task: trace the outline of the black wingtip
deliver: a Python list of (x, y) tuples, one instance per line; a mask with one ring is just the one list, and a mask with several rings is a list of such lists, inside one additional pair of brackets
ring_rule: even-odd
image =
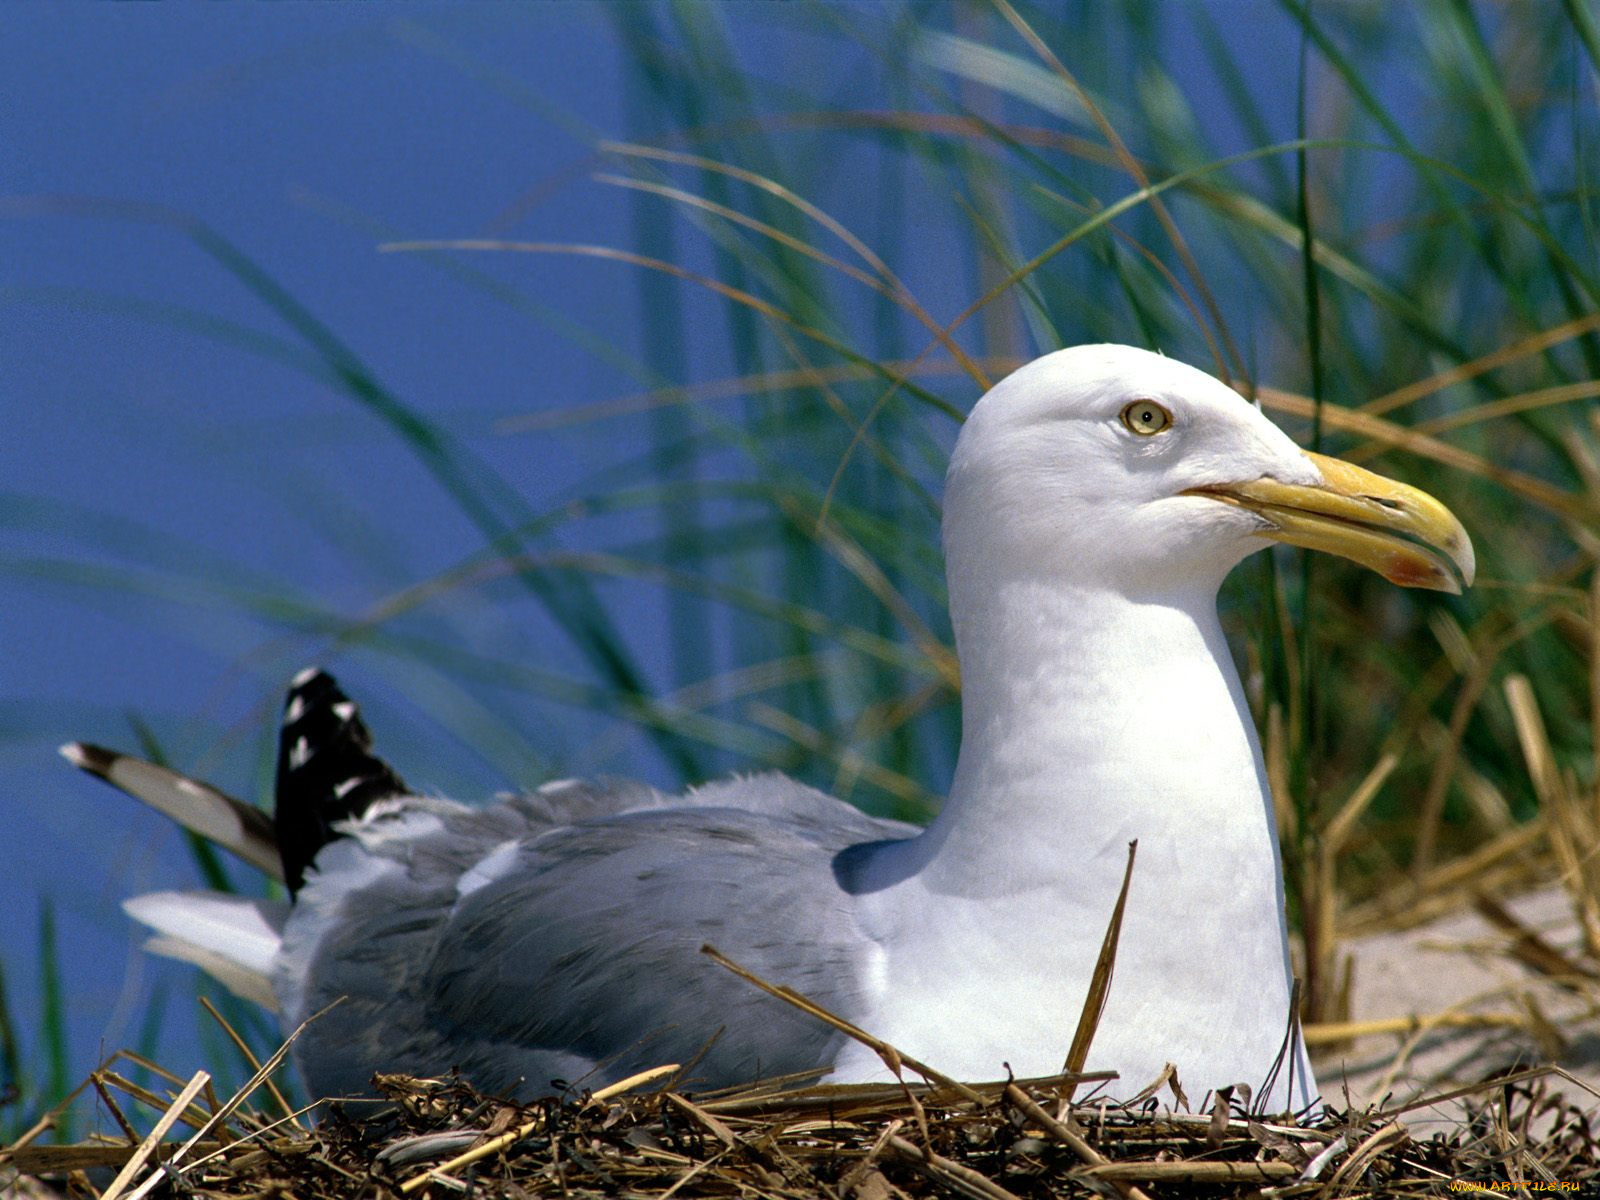
[(324, 846), (340, 835), (332, 828), (337, 822), (362, 815), (373, 802), (408, 792), (405, 784), (387, 764), (371, 753), (371, 737), (355, 705), (326, 671), (313, 667), (296, 674), (287, 693), (279, 745), (274, 824), (288, 888), (292, 897), (304, 883), (304, 873)]
[(115, 752), (93, 744), (78, 742), (70, 742), (58, 747), (58, 753), (75, 767), (103, 779), (107, 779), (112, 767), (118, 756)]

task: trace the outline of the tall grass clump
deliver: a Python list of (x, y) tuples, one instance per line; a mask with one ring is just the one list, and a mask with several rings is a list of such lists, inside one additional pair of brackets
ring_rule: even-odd
[[(631, 241), (562, 242), (513, 214), (501, 228), (392, 231), (375, 239), (406, 268), (503, 300), (505, 321), (549, 325), (524, 286), (550, 256), (577, 257), (619, 289), (615, 330), (565, 330), (637, 380), (637, 389), (546, 412), (504, 411), (497, 433), (538, 450), (574, 424), (615, 432), (619, 452), (570, 493), (552, 495), (495, 467), (492, 454), (443, 415), (389, 389), (382, 374), (227, 236), (171, 213), (122, 212), (179, 229), (252, 294), (278, 335), (184, 313), (189, 327), (332, 385), (333, 399), (374, 415), (475, 540), (447, 572), (389, 576), (385, 600), (358, 613), (284, 589), (238, 562), (194, 562), (142, 533), (114, 571), (66, 555), (37, 569), (60, 582), (238, 610), (262, 632), (238, 652), (266, 693), (303, 661), (356, 659), (518, 785), (554, 769), (642, 771), (685, 783), (724, 770), (782, 769), (881, 814), (926, 818), (954, 766), (960, 684), (946, 616), (938, 539), (940, 478), (962, 415), (989, 384), (1034, 355), (1081, 341), (1126, 341), (1195, 362), (1228, 379), (1306, 443), (1426, 487), (1461, 515), (1479, 550), (1480, 584), (1458, 600), (1401, 592), (1350, 565), (1274, 552), (1237, 571), (1223, 594), (1278, 800), (1309, 1021), (1339, 1019), (1348, 990), (1340, 944), (1352, 934), (1439, 910), (1483, 882), (1516, 883), (1561, 854), (1577, 896), (1594, 875), (1600, 540), (1600, 282), (1594, 178), (1600, 29), (1585, 4), (1262, 5), (1253, 10), (1288, 56), (1268, 63), (1236, 27), (1233, 6), (998, 2), (991, 5), (629, 5), (608, 12), (625, 64), (630, 131), (595, 131), (589, 172), (560, 182), (627, 205)], [(535, 637), (487, 650), (472, 624), (486, 608), (520, 613), (567, 648), (556, 668)], [(568, 711), (600, 733), (557, 760)], [(635, 620), (639, 593), (659, 595), (658, 623)], [(484, 86), (520, 102), (515, 84), (484, 70)]]

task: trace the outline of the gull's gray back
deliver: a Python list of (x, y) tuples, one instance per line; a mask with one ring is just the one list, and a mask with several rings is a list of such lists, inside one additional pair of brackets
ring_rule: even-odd
[(426, 1075), (458, 1068), (486, 1089), (535, 1094), (557, 1078), (592, 1086), (662, 1063), (699, 1061), (693, 1074), (703, 1088), (830, 1064), (840, 1035), (738, 979), (698, 952), (708, 942), (774, 983), (791, 985), (844, 1015), (857, 1010), (874, 947), (858, 929), (852, 899), (835, 880), (833, 858), (850, 844), (910, 835), (912, 827), (874, 819), (780, 774), (721, 781), (679, 798), (631, 783), (561, 783), (481, 811), (417, 797), (383, 803), (323, 849), (289, 920), (276, 981), (287, 1019), (295, 1022), (345, 997), (302, 1034), (295, 1053), (309, 1085), (319, 1096), (365, 1093), (373, 1070), (400, 1068)]

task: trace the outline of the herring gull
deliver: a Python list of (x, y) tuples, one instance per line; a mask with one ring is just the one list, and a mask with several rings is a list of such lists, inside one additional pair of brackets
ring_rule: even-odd
[(962, 743), (947, 801), (926, 829), (880, 820), (777, 773), (730, 779), (671, 796), (639, 783), (561, 781), (481, 809), (415, 793), (375, 756), (356, 708), (320, 670), (296, 677), (284, 715), (275, 819), (161, 768), (85, 744), (63, 748), (73, 761), (178, 817), (288, 884), (289, 902), (171, 891), (132, 899), (127, 911), (157, 931), (151, 949), (200, 964), (236, 991), (277, 1009), (289, 1030), (341, 997), (296, 1043), (295, 1059), (316, 1096), (367, 1094), (375, 1070), (434, 1075), (457, 1069), (485, 1089), (535, 1096), (557, 1078), (599, 1084), (663, 1062), (692, 1062), (704, 1087), (821, 1068), (836, 1082), (886, 1078), (876, 1053), (728, 973), (699, 952), (708, 941), (765, 979), (791, 987), (947, 1075), (972, 1079), (1060, 1072), (1122, 881), (1129, 842), (1139, 842), (1112, 981), (1086, 1066), (1119, 1072), (1109, 1094), (1130, 1097), (1173, 1062), (1190, 1095), (1246, 1082), (1260, 1110), (1312, 1105), (1317, 1089), (1290, 1020), (1292, 981), (1275, 819), (1256, 733), (1215, 609), (1219, 584), (1240, 560), (1275, 540), (1348, 557), (1403, 585), (1458, 591), (1474, 574), (1470, 539), (1445, 507), (1421, 491), (1299, 448), (1245, 399), (1201, 371), (1142, 349), (1096, 344), (1051, 353), (1021, 368), (986, 393), (964, 423), (947, 473), (943, 533), (952, 620), (962, 674)]

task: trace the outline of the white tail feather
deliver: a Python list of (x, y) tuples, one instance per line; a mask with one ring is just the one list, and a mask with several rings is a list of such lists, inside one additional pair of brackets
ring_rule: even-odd
[(194, 964), (218, 980), (234, 994), (276, 1012), (278, 1005), (271, 982), (289, 906), (283, 902), (247, 898), (212, 892), (158, 892), (126, 900), (122, 907), (131, 917), (155, 930), (158, 935), (145, 943), (148, 951)]

